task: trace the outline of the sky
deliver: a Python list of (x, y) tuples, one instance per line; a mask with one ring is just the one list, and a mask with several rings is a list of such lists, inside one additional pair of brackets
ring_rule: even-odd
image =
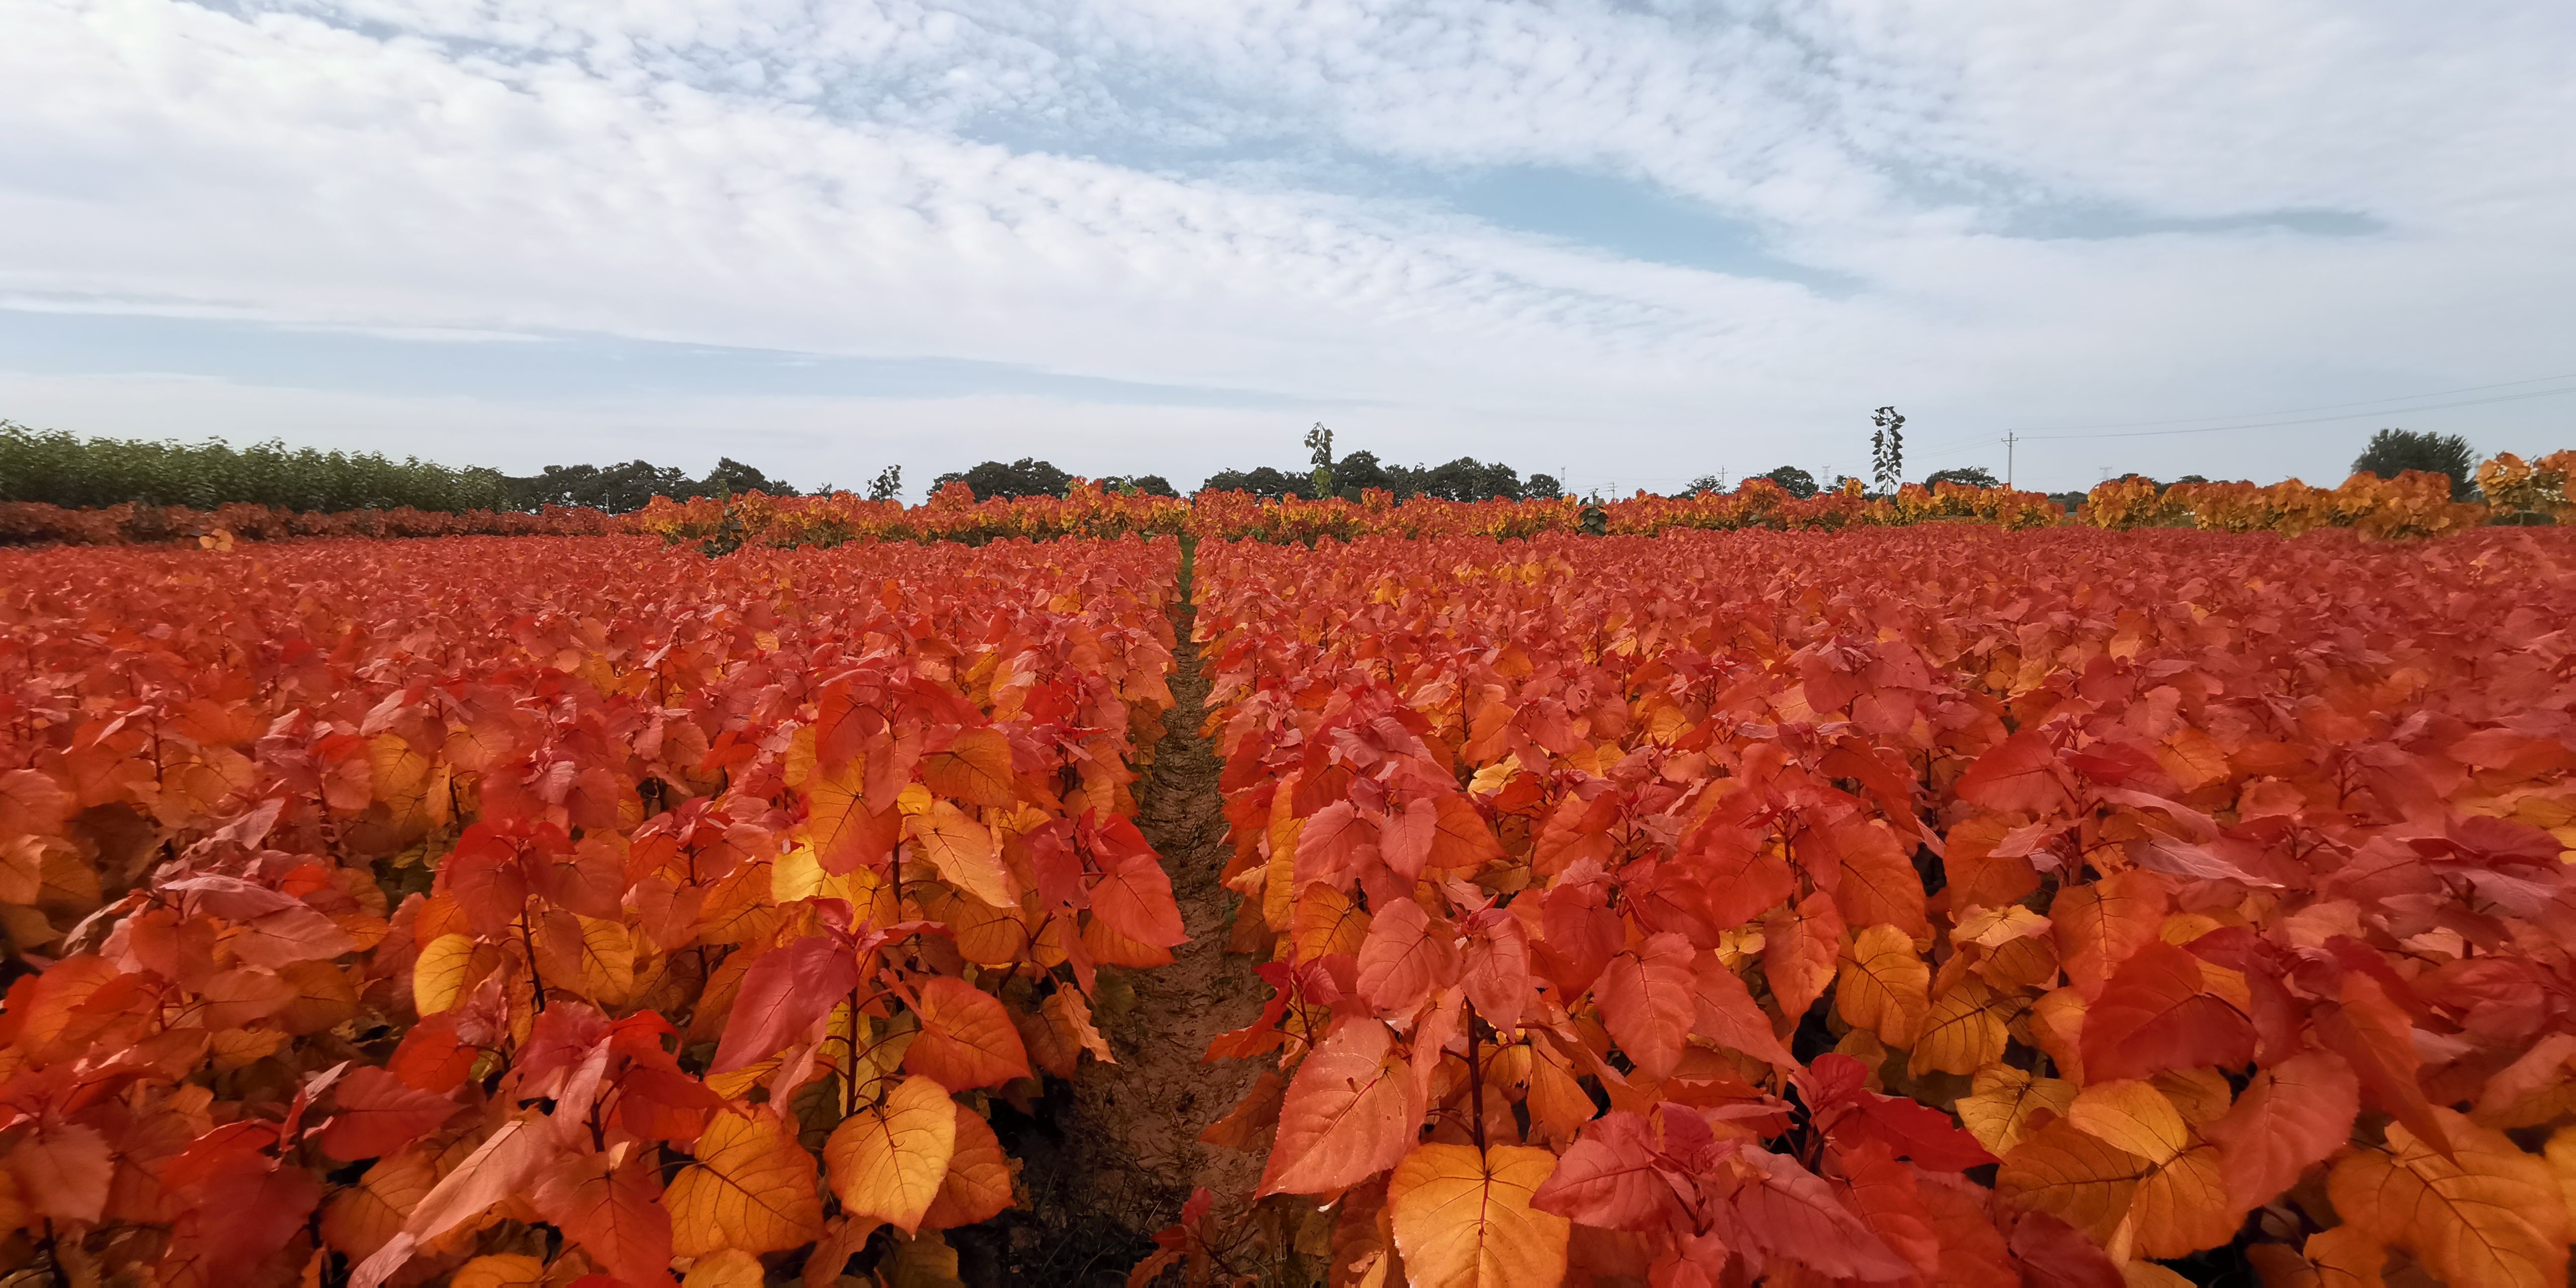
[(1906, 414), (1906, 476), (1979, 465), (2029, 488), (2080, 489), (2118, 472), (2334, 483), (2377, 427), (2464, 434), (2482, 455), (2575, 447), (2576, 6), (2513, 0), (2177, 0), (1958, 4), (1452, 0), (835, 0), (0, 0), (0, 419), (83, 434), (304, 444), (506, 469), (641, 458), (700, 471), (725, 454), (800, 485), (859, 487), (890, 463), (913, 485), (981, 460), (1037, 456), (1083, 476), (1158, 472), (1186, 489), (1221, 467), (1302, 466), (1310, 424), (1394, 463), (1495, 459), (1607, 495), (1790, 466), (1865, 475), (1874, 407)]

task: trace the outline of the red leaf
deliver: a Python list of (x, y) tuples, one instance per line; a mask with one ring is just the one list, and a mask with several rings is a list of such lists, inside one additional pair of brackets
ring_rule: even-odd
[(2417, 1078), (2421, 1059), (2412, 1042), (2413, 1025), (2372, 977), (2350, 970), (2342, 978), (2341, 1003), (2322, 1004), (2314, 1013), (2315, 1032), (2325, 1045), (2343, 1057), (2357, 1075), (2367, 1103), (2393, 1116), (2420, 1140), (2447, 1158), (2453, 1154), (2449, 1141)]
[(1279, 1129), (1256, 1196), (1284, 1193), (1316, 1194), (1339, 1190), (1395, 1166), (1411, 1148), (1424, 1107), (1411, 1093), (1412, 1080), (1403, 1061), (1392, 1056), (1393, 1038), (1384, 1022), (1360, 1017), (1339, 1025), (1298, 1067), (1282, 1107)]
[(1587, 1125), (1582, 1135), (1561, 1157), (1554, 1171), (1533, 1195), (1531, 1206), (1589, 1226), (1636, 1231), (1654, 1230), (1689, 1217), (1672, 1183), (1658, 1173), (1659, 1158), (1648, 1119), (1632, 1112), (1614, 1111)]
[(1607, 1028), (1636, 1069), (1650, 1080), (1661, 1081), (1678, 1065), (1696, 1010), (1693, 988), (1693, 949), (1682, 935), (1668, 932), (1650, 937), (1638, 952), (1622, 952), (1611, 959), (1595, 986), (1595, 997)]
[(320, 1129), (320, 1145), (329, 1156), (346, 1162), (379, 1157), (439, 1128), (461, 1108), (447, 1096), (415, 1088), (387, 1070), (361, 1066), (350, 1070), (336, 1088), (337, 1113)]
[(2088, 1082), (2146, 1078), (2165, 1070), (2205, 1067), (2236, 1068), (2251, 1062), (2256, 1039), (2250, 1020), (2227, 1001), (2206, 991), (2200, 960), (2179, 947), (2158, 941), (2137, 951), (2123, 964), (2085, 1015), (2081, 1037), (2082, 1060)]
[(1409, 1011), (1435, 990), (1458, 982), (1460, 959), (1454, 927), (1445, 919), (1432, 917), (1415, 899), (1400, 898), (1375, 911), (1358, 955), (1357, 985), (1361, 996), (1383, 1013)]
[(2349, 1064), (2330, 1052), (2306, 1051), (2256, 1075), (2228, 1113), (2205, 1128), (2209, 1138), (2220, 1146), (2221, 1166), (2232, 1206), (2248, 1210), (2291, 1188), (2314, 1165), (2348, 1142), (2359, 1107), (2359, 1084)]
[(849, 995), (859, 978), (857, 961), (850, 949), (828, 936), (806, 936), (755, 959), (746, 971), (709, 1073), (721, 1075), (760, 1061), (801, 1038)]
[(1168, 948), (1188, 940), (1167, 873), (1154, 855), (1150, 852), (1126, 854), (1111, 862), (1105, 875), (1088, 892), (1093, 915), (1119, 935), (1159, 948)]
[(2014, 734), (1979, 757), (1958, 782), (1957, 793), (1962, 799), (1997, 810), (2018, 811), (2043, 816), (2071, 807), (2057, 753), (2043, 732), (2033, 729)]
[(537, 1177), (530, 1197), (539, 1214), (587, 1251), (595, 1262), (629, 1286), (668, 1284), (672, 1242), (671, 1217), (662, 1204), (662, 1186), (649, 1151), (633, 1151), (621, 1159), (613, 1154), (568, 1155)]

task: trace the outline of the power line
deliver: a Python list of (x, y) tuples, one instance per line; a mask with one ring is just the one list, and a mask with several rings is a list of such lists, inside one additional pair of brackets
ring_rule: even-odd
[[(2185, 418), (2156, 421), (2071, 425), (2011, 427), (2019, 432), (2050, 433), (2061, 431), (2132, 429), (2187, 424), (2215, 420), (2237, 420), (2293, 415), (2396, 402), (2410, 402), (2418, 399), (2512, 387), (2556, 380), (2576, 378), (2576, 373), (2493, 384), (2449, 389), (2420, 394), (2395, 396), (2294, 409)], [(2391, 411), (2419, 410), (2400, 408)]]
[(2055, 434), (2030, 434), (2023, 437), (2034, 440), (2058, 440), (2193, 434), (2292, 426), (2404, 415), (2418, 412), (2576, 394), (2576, 387), (2363, 412), (2285, 420), (2273, 420), (2185, 429), (2149, 430), (2101, 433)]

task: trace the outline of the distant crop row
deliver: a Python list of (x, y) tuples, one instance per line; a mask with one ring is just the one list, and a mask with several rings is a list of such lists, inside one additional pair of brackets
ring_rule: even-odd
[(1935, 522), (1980, 522), (2015, 530), (2072, 523), (2106, 528), (2181, 527), (2288, 535), (2345, 527), (2379, 538), (2436, 537), (2494, 523), (2576, 522), (2567, 487), (2576, 452), (2558, 452), (2529, 463), (2507, 453), (2477, 467), (2485, 503), (2455, 500), (2446, 477), (2409, 471), (2389, 480), (2360, 472), (2332, 490), (2297, 482), (2159, 484), (2135, 476), (2098, 485), (2071, 516), (2044, 493), (1942, 483), (1873, 496), (1858, 483), (1800, 498), (1765, 478), (1748, 479), (1731, 492), (1587, 502), (1571, 496), (1528, 500), (1453, 501), (1367, 489), (1356, 499), (1266, 499), (1239, 492), (1204, 492), (1185, 499), (1078, 482), (1066, 494), (977, 500), (968, 485), (951, 482), (920, 507), (845, 493), (774, 497), (758, 491), (677, 501), (660, 496), (630, 515), (583, 507), (449, 512), (403, 507), (322, 512), (240, 503), (208, 509), (128, 504), (82, 510), (28, 502), (0, 502), (0, 544), (127, 544), (182, 540), (208, 543), (324, 536), (584, 535), (644, 534), (720, 552), (747, 545), (790, 548), (868, 541), (989, 541), (1165, 535), (1307, 543), (1368, 537), (1529, 537), (1551, 532), (1651, 536), (1674, 530), (1838, 530)]

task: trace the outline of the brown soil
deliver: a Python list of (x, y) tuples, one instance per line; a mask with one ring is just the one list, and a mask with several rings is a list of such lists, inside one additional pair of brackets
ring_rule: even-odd
[(1211, 1039), (1259, 1018), (1264, 992), (1248, 959), (1225, 953), (1235, 897), (1218, 881), (1228, 855), (1217, 758), (1201, 727), (1208, 684), (1189, 636), (1195, 611), (1185, 604), (1176, 609), (1175, 707), (1140, 792), (1138, 826), (1163, 859), (1190, 941), (1174, 950), (1174, 964), (1150, 970), (1102, 970), (1100, 1023), (1119, 1060), (1115, 1065), (1087, 1062), (1070, 1087), (1054, 1083), (1035, 1120), (997, 1125), (1020, 1160), (1023, 1211), (1007, 1214), (988, 1240), (960, 1239), (961, 1273), (969, 1284), (1123, 1284), (1128, 1270), (1152, 1251), (1151, 1234), (1174, 1223), (1193, 1187), (1207, 1186), (1223, 1205), (1252, 1191), (1262, 1170), (1259, 1156), (1197, 1143), (1198, 1133), (1231, 1110), (1258, 1077), (1254, 1062), (1199, 1063)]

